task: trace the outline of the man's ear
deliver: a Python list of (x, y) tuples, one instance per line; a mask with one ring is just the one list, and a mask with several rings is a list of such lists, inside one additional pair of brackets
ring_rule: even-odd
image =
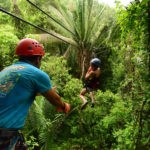
[(37, 56), (37, 60), (40, 61), (41, 61), (42, 57), (43, 56)]
[(37, 56), (36, 63), (36, 65), (39, 69), (41, 65), (42, 56)]

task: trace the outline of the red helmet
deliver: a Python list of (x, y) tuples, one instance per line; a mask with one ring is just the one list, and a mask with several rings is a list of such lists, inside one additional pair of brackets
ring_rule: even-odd
[(35, 55), (39, 55), (44, 56), (44, 54), (45, 54), (43, 49), (39, 42), (33, 39), (29, 38), (24, 38), (26, 39), (22, 39), (18, 44), (15, 51), (15, 55), (24, 55), (28, 56)]

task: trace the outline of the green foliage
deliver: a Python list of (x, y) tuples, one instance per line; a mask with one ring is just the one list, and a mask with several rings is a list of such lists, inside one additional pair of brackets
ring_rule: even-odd
[[(99, 3), (97, 0), (96, 1), (92, 0), (91, 1), (85, 0), (78, 0), (74, 1), (70, 0), (67, 4), (60, 0), (55, 0), (48, 9), (50, 14), (51, 15), (68, 28), (68, 29), (75, 34), (73, 34), (67, 31), (52, 21), (51, 24), (52, 26), (56, 32), (64, 36), (62, 37), (67, 37), (67, 42), (74, 41), (76, 47), (71, 49), (76, 52), (76, 57), (77, 55), (76, 61), (78, 65), (80, 75), (85, 73), (88, 68), (89, 62), (91, 59), (93, 48), (94, 47), (99, 47), (107, 45), (114, 23), (115, 25), (114, 21), (113, 14), (115, 14), (115, 11), (109, 7)], [(73, 68), (74, 62), (69, 64), (73, 66), (71, 67)], [(75, 66), (75, 71), (71, 71), (76, 73), (76, 68)], [(98, 48), (100, 53), (101, 51), (102, 50)]]
[(14, 55), (15, 49), (18, 42), (18, 38), (12, 33), (6, 32), (1, 32), (0, 35), (0, 54), (1, 52), (0, 59), (0, 70), (9, 65), (12, 64), (13, 61), (15, 61), (14, 58), (15, 58)]
[(64, 96), (67, 100), (68, 99), (72, 100), (72, 103), (73, 101), (75, 105), (76, 103), (76, 99), (80, 92), (83, 86), (82, 87), (82, 82), (80, 80), (76, 79), (72, 78), (74, 79), (70, 79), (70, 81), (68, 81), (63, 90)]
[(114, 143), (113, 148), (115, 150), (125, 149), (129, 149), (130, 150), (135, 149), (135, 145), (133, 139), (134, 139), (134, 135), (133, 134), (135, 131), (134, 127), (133, 122), (129, 122), (131, 123), (126, 124), (124, 129), (120, 129), (116, 131), (113, 133), (115, 138), (116, 138), (118, 145), (115, 145)]
[[(1, 24), (0, 27), (0, 32), (8, 32), (9, 31), (11, 33), (15, 32), (14, 31), (14, 29), (11, 25), (5, 24)], [(7, 18), (7, 19), (9, 18), (5, 17), (3, 18)]]
[[(41, 12), (39, 11), (31, 5), (26, 1), (22, 0), (15, 1), (9, 2), (11, 1), (7, 0), (5, 2), (2, 0), (0, 0), (4, 2), (0, 2), (0, 6), (5, 9), (17, 16), (24, 19), (25, 20), (34, 24), (38, 26), (42, 27), (46, 29), (50, 27), (49, 24), (48, 20), (47, 22), (47, 17)], [(11, 17), (5, 14), (0, 12), (0, 21), (2, 21), (4, 23), (8, 23), (9, 20), (9, 22), (14, 28), (15, 29), (14, 32), (20, 40), (21, 39), (27, 34), (34, 33), (39, 33), (40, 31), (33, 27), (13, 17)], [(37, 4), (40, 8), (43, 3), (44, 2), (42, 2)], [(37, 3), (34, 0), (35, 4)]]
[(50, 77), (52, 81), (52, 85), (55, 87), (56, 87), (57, 92), (60, 94), (64, 93), (62, 91), (62, 90), (65, 86), (67, 82), (71, 79), (71, 75), (68, 74), (69, 69), (66, 68), (67, 64), (67, 63), (63, 58), (63, 57), (58, 58), (58, 57), (53, 56), (51, 57), (50, 58), (48, 54), (47, 54), (44, 59), (43, 63), (42, 64), (42, 69), (46, 72), (47, 72)]
[[(27, 119), (25, 129), (24, 127), (24, 132), (26, 132), (26, 137), (27, 139), (37, 133), (39, 141), (43, 145), (41, 149), (48, 149), (58, 147), (54, 140), (57, 136), (56, 131), (57, 133), (60, 129), (61, 124), (60, 126), (59, 124), (64, 121), (62, 120), (66, 117), (64, 115), (60, 114), (57, 113), (55, 108), (47, 102), (42, 96), (36, 98), (36, 101), (30, 110), (29, 115)], [(58, 58), (54, 57), (50, 57), (47, 53), (44, 59), (43, 58), (42, 69), (45, 71), (49, 73), (52, 82), (56, 88), (57, 92), (64, 97), (62, 97), (63, 100), (67, 102), (72, 104), (72, 107), (75, 107), (78, 102), (79, 104), (79, 98), (78, 96), (80, 91), (82, 87), (81, 81), (77, 79), (73, 79), (68, 73), (67, 63), (62, 57)], [(62, 89), (63, 86), (63, 91)], [(30, 126), (29, 128), (27, 127)]]
[[(129, 126), (131, 119), (131, 104), (127, 104), (126, 102), (122, 101), (121, 96), (113, 94), (109, 91), (105, 92), (97, 91), (95, 94), (95, 98), (96, 104), (95, 108), (91, 108), (87, 106), (86, 110), (82, 111), (80, 109), (80, 103), (79, 96), (77, 85), (79, 86), (81, 83), (76, 79), (72, 79), (68, 81), (63, 91), (64, 95), (63, 100), (71, 104), (71, 107), (73, 111), (69, 116), (65, 116), (56, 112), (52, 106), (45, 101), (42, 97), (37, 97), (36, 101), (30, 111), (28, 118), (26, 122), (26, 128), (30, 119), (30, 128), (34, 127), (39, 136), (40, 143), (43, 145), (41, 149), (45, 150), (46, 149), (69, 149), (77, 147), (81, 149), (91, 149), (96, 150), (100, 147), (102, 149), (117, 148), (121, 147), (123, 142), (124, 142), (124, 138), (132, 139), (132, 135), (128, 127), (132, 129), (133, 128), (132, 124)], [(124, 147), (129, 148), (127, 139)], [(37, 115), (37, 117), (33, 116), (31, 115)], [(118, 140), (119, 145), (116, 144)], [(37, 118), (37, 121), (34, 119)], [(30, 136), (34, 133), (34, 131)], [(53, 72), (54, 70), (50, 71)]]
[(11, 1), (9, 0), (0, 0), (0, 8), (2, 8), (8, 10), (10, 9), (11, 5)]
[[(148, 14), (149, 7), (148, 5), (149, 1), (145, 0), (141, 2), (139, 1), (135, 1), (125, 9), (118, 4), (118, 23), (120, 24), (121, 32), (121, 44), (123, 52), (122, 55), (124, 59), (123, 63), (125, 66), (125, 81), (121, 85), (121, 91), (124, 99), (128, 101), (129, 96), (132, 100), (132, 118), (136, 118), (129, 125), (128, 123), (127, 129), (118, 131), (124, 135), (117, 140), (120, 142), (119, 147), (122, 149), (126, 149), (128, 143), (128, 149), (148, 149), (146, 142), (144, 142), (145, 137), (144, 132), (146, 130), (150, 120), (146, 118), (148, 112), (147, 107), (149, 106), (148, 102), (149, 92), (150, 87), (149, 84), (149, 49), (149, 36), (148, 21), (149, 19)], [(123, 136), (124, 137), (130, 140), (123, 140)], [(136, 129), (133, 129), (133, 125), (134, 127)], [(132, 141), (129, 139), (133, 139)]]
[[(8, 22), (10, 21), (7, 21), (11, 19), (10, 18), (8, 15), (1, 12), (0, 13), (0, 24), (1, 22), (0, 27), (4, 24), (7, 26), (8, 26)], [(4, 28), (5, 28), (5, 27), (4, 26)], [(7, 31), (8, 31), (8, 30), (7, 29)]]
[(27, 36), (26, 34), (24, 38), (30, 38), (34, 39), (38, 41), (40, 40), (40, 36), (37, 34), (27, 34)]
[[(50, 20), (44, 15), (25, 1), (21, 0), (15, 5), (16, 11), (13, 4), (10, 6), (10, 1), (6, 0), (5, 2), (1, 0), (0, 5), (4, 8), (11, 11), (17, 15), (43, 28), (53, 30), (61, 34), (63, 38), (67, 37), (77, 43), (80, 49), (71, 48), (70, 55), (68, 62), (63, 57), (51, 56), (48, 50), (43, 58), (41, 69), (46, 72), (50, 76), (53, 87), (56, 87), (57, 93), (61, 96), (62, 100), (71, 104), (71, 113), (67, 115), (57, 112), (55, 107), (53, 106), (41, 96), (37, 97), (30, 109), (23, 132), (30, 150), (36, 149), (49, 150), (53, 149), (60, 150), (78, 149), (85, 150), (148, 150), (150, 141), (149, 134), (150, 136), (150, 96), (149, 73), (149, 49), (148, 10), (148, 0), (139, 1), (135, 1), (125, 9), (118, 1), (117, 6), (117, 26), (114, 21), (116, 21), (113, 17), (114, 11), (108, 7), (100, 4), (96, 1), (86, 1), (80, 0), (76, 1), (68, 0), (63, 1), (59, 0), (50, 1), (44, 0), (38, 1), (32, 0), (39, 6), (61, 22), (68, 28), (75, 33), (75, 37)], [(7, 23), (10, 17), (0, 12), (0, 70), (11, 64), (15, 61), (14, 52), (16, 45), (19, 41), (17, 37), (22, 38), (33, 38), (39, 41), (41, 37), (36, 34), (40, 32), (23, 23), (18, 22), (14, 19), (10, 24)], [(94, 92), (95, 100), (95, 108), (90, 108), (91, 100), (89, 94), (85, 96), (89, 103), (86, 109), (81, 112), (80, 107), (82, 102), (79, 96), (80, 91), (83, 87), (82, 81), (74, 77), (69, 73), (75, 73), (76, 76), (79, 76), (76, 62), (83, 61), (83, 57), (77, 51), (87, 56), (91, 57), (92, 46), (99, 48), (94, 51), (102, 60), (101, 73), (101, 79), (100, 86), (103, 91)], [(52, 43), (43, 44), (45, 49), (54, 45), (57, 47), (53, 48), (59, 50), (61, 55), (66, 51), (67, 45), (61, 45), (57, 46)], [(105, 53), (101, 53), (104, 49)]]
[(39, 146), (39, 145), (35, 140), (37, 139), (33, 136), (32, 136), (28, 137), (28, 139), (26, 141), (27, 145), (28, 143), (29, 150), (34, 150), (34, 148)]

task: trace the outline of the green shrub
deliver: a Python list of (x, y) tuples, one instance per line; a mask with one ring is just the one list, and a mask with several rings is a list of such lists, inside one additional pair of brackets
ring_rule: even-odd
[(56, 87), (56, 91), (62, 96), (63, 96), (63, 90), (61, 89), (64, 89), (67, 82), (71, 79), (71, 75), (69, 75), (68, 70), (69, 72), (69, 68), (67, 68), (67, 63), (63, 58), (63, 57), (48, 56), (50, 55), (48, 54), (46, 54), (43, 59), (42, 65), (41, 69), (48, 73), (48, 75), (49, 75), (52, 82), (53, 87)]
[(14, 54), (16, 46), (19, 40), (18, 39), (13, 33), (5, 32), (0, 32), (0, 55), (1, 53), (0, 58), (0, 70), (7, 66), (11, 64), (15, 61), (15, 57)]

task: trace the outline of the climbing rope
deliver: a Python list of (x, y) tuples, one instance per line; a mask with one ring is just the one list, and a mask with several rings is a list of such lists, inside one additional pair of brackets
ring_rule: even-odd
[(56, 136), (58, 133), (61, 126), (71, 114), (77, 110), (79, 110), (79, 107), (81, 106), (77, 106), (73, 108), (69, 113), (70, 114), (65, 115), (65, 117), (64, 117), (60, 120), (59, 121), (59, 122), (55, 128), (54, 129), (54, 135)]

